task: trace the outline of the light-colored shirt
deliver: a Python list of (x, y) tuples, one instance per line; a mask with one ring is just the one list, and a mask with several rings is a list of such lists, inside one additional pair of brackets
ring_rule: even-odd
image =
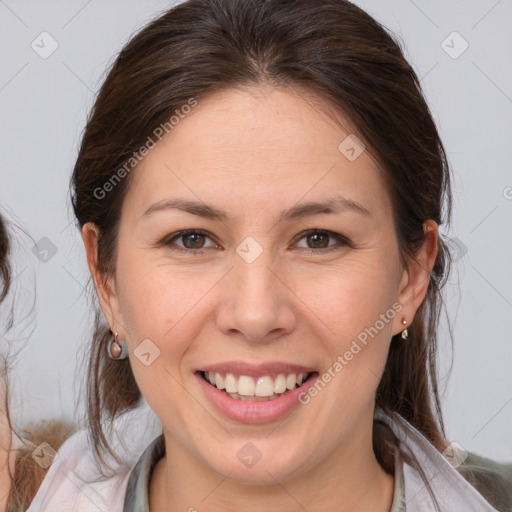
[[(105, 480), (100, 480), (93, 459), (86, 431), (82, 430), (73, 435), (62, 445), (37, 494), (27, 512), (149, 512), (148, 497), (151, 474), (156, 462), (166, 454), (163, 434), (156, 436), (148, 443), (144, 441), (143, 431), (140, 438), (134, 438), (130, 446), (132, 454), (128, 458), (128, 468)], [(509, 496), (502, 497), (511, 508), (495, 509), (459, 472), (463, 464), (456, 468), (419, 432), (406, 421), (396, 414), (389, 416), (378, 409), (376, 416), (388, 424), (400, 441), (403, 450), (417, 459), (442, 510), (453, 512), (499, 512), (512, 509), (512, 500), (508, 502)], [(419, 472), (400, 457), (397, 450), (395, 457), (395, 482), (393, 503), (390, 512), (432, 512), (436, 510), (431, 496)], [(512, 486), (512, 466), (510, 466), (510, 477)], [(500, 469), (508, 467), (496, 464)]]

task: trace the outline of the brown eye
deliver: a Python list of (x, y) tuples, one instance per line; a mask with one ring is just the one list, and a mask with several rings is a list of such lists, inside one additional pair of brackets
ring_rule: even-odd
[[(182, 231), (165, 240), (163, 243), (168, 246), (177, 246), (177, 249), (186, 251), (188, 249), (190, 253), (195, 251), (200, 252), (209, 247), (204, 245), (206, 239), (210, 238), (207, 233), (199, 230), (185, 230), (187, 231)], [(176, 243), (178, 240), (182, 242), (182, 245)]]
[[(330, 231), (314, 229), (302, 234), (302, 239), (306, 239), (307, 247), (299, 247), (312, 254), (322, 254), (343, 248), (345, 246), (351, 246), (350, 241), (345, 237), (339, 234)], [(333, 238), (339, 243), (329, 244), (329, 239)]]
[(329, 235), (326, 234), (321, 232), (317, 232), (319, 233), (314, 233), (312, 234), (306, 236), (313, 245), (312, 249), (313, 248), (324, 248), (328, 246), (329, 244)]
[(192, 233), (192, 234), (181, 235), (181, 239), (185, 241), (185, 240), (189, 240), (190, 241), (190, 245), (186, 243), (184, 243), (184, 244), (186, 248), (194, 249), (198, 249), (202, 248), (202, 243), (204, 243), (204, 235), (196, 233)]

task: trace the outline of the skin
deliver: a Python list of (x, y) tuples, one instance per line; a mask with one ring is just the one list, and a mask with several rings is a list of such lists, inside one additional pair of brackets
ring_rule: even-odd
[[(390, 199), (374, 161), (366, 151), (350, 162), (337, 148), (350, 132), (350, 121), (339, 114), (345, 131), (319, 108), (319, 99), (304, 91), (256, 87), (245, 90), (228, 90), (205, 97), (139, 164), (122, 208), (115, 275), (105, 279), (98, 272), (96, 253), (97, 230), (93, 224), (85, 225), (82, 232), (89, 265), (106, 319), (128, 346), (132, 368), (142, 394), (162, 422), (167, 454), (156, 466), (150, 483), (150, 511), (250, 511), (388, 511), (392, 503), (394, 478), (383, 471), (372, 450), (372, 427), (376, 389), (384, 368), (392, 335), (403, 331), (402, 318), (410, 324), (426, 293), (429, 275), (437, 253), (437, 225), (432, 220), (424, 224), (428, 236), (416, 262), (401, 269)], [(205, 398), (193, 372), (208, 364), (237, 360), (253, 363), (283, 361), (317, 368), (320, 376), (346, 351), (359, 333), (376, 322), (397, 301), (403, 308), (309, 404), (297, 407), (285, 419), (262, 425), (241, 424), (221, 416)], [(368, 216), (348, 210), (333, 214), (317, 214), (276, 225), (280, 212), (299, 203), (329, 199), (336, 192), (360, 203), (371, 212)], [(229, 220), (222, 222), (171, 209), (142, 215), (152, 204), (178, 197), (197, 200), (227, 211)], [(255, 238), (264, 250), (250, 265), (236, 253), (237, 246), (248, 236)], [(143, 365), (132, 352), (147, 337), (161, 350), (150, 366)], [(236, 453), (249, 441), (263, 454), (252, 468), (241, 463)], [(350, 239), (352, 246), (344, 245), (334, 237), (309, 238), (302, 233), (312, 228), (336, 232)], [(180, 237), (167, 245), (158, 242), (186, 228), (208, 231), (207, 238)], [(195, 246), (204, 251), (194, 255)]]

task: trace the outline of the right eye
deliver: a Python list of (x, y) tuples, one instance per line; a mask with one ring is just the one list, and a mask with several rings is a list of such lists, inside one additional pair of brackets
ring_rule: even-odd
[[(184, 230), (171, 235), (164, 240), (163, 244), (172, 250), (176, 250), (198, 254), (202, 253), (204, 252), (202, 244), (205, 238), (210, 238), (207, 232), (200, 230), (193, 230)], [(176, 245), (175, 240), (179, 240), (179, 239), (192, 241), (188, 247), (186, 241), (183, 247)]]

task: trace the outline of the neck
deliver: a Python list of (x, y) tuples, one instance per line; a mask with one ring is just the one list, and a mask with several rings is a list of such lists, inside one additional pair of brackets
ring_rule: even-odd
[(271, 510), (290, 512), (305, 510), (312, 512), (335, 510), (339, 512), (362, 511), (388, 512), (391, 507), (394, 491), (394, 477), (386, 473), (377, 462), (372, 447), (372, 428), (368, 428), (364, 435), (337, 448), (317, 466), (295, 478), (282, 483), (276, 480), (272, 485), (251, 485), (240, 483), (213, 471), (189, 452), (169, 434), (165, 432), (166, 453), (173, 457), (164, 456), (156, 465), (152, 475), (149, 492), (150, 512), (198, 511), (223, 512), (243, 510), (249, 512), (267, 512)]

